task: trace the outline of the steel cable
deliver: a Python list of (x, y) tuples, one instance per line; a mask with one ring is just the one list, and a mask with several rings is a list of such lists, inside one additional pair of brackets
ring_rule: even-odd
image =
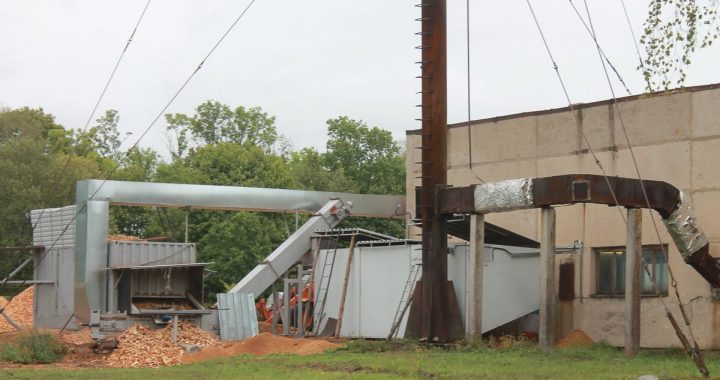
[[(92, 120), (114, 77), (128, 49), (131, 44), (141, 22), (152, 0), (148, 0), (139, 17), (130, 35), (107, 80), (83, 128), (77, 138), (69, 155), (56, 179), (51, 187), (53, 194), (63, 178), (66, 171), (73, 157), (73, 155), (77, 153), (77, 149), (81, 141), (81, 139), (86, 133)], [(36, 223), (32, 227), (31, 231), (34, 232), (46, 209), (44, 207), (41, 211)]]
[[(133, 150), (137, 147), (140, 142), (168, 108), (186, 87), (190, 81), (201, 68), (206, 61), (224, 40), (255, 2), (255, 0), (251, 0), (241, 13), (208, 52), (197, 66), (182, 84), (158, 114), (145, 129), (141, 135), (136, 141), (128, 150), (124, 156), (116, 165), (93, 193), (86, 199), (89, 201), (100, 191), (104, 184), (111, 179), (114, 174)], [(34, 265), (34, 269), (41, 263), (46, 256), (48, 251), (52, 250), (67, 231), (70, 225), (75, 222), (76, 218), (87, 208), (87, 203), (77, 210), (69, 222), (64, 227), (59, 235)], [(4, 307), (0, 311), (1, 312), (13, 301), (14, 295), (8, 301)]]
[[(645, 186), (633, 148), (628, 135), (626, 126), (622, 117), (622, 113), (619, 107), (616, 95), (611, 83), (610, 77), (605, 62), (600, 55), (600, 59), (612, 98), (614, 107), (618, 117), (621, 127), (640, 185), (642, 193), (648, 209), (652, 210)], [(663, 244), (659, 244), (667, 265), (668, 272), (680, 310), (693, 343), (697, 346), (697, 342), (692, 329), (691, 323), (687, 316), (681, 299), (679, 293), (676, 280), (672, 270), (669, 264), (669, 255)], [(583, 0), (593, 37), (599, 54), (600, 54), (600, 48), (596, 38), (595, 30), (592, 26), (591, 15), (587, 4), (587, 0)], [(654, 214), (649, 212), (651, 219), (658, 242), (662, 241), (661, 237)], [(650, 277), (654, 288), (658, 291), (655, 282), (654, 275), (650, 274), (646, 263), (644, 263), (646, 271)], [(669, 313), (669, 309), (661, 297), (661, 301), (665, 307), (666, 311)], [(571, 5), (573, 0), (570, 0)]]

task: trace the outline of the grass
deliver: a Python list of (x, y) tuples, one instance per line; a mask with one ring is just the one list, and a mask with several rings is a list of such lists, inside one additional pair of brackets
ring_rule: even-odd
[[(689, 358), (680, 350), (645, 350), (633, 359), (625, 358), (621, 350), (600, 344), (584, 349), (574, 348), (545, 353), (527, 343), (510, 344), (502, 348), (490, 348), (486, 345), (463, 346), (451, 348), (424, 348), (411, 343), (385, 343), (356, 341), (351, 343), (345, 348), (314, 356), (272, 355), (262, 357), (242, 356), (230, 357), (189, 365), (156, 369), (84, 369), (32, 368), (0, 370), (3, 379), (33, 379), (37, 378), (68, 379), (80, 378), (87, 379), (219, 379), (247, 378), (254, 379), (394, 379), (398, 378), (479, 379), (634, 379), (642, 375), (652, 374), (664, 379), (697, 377), (698, 373)], [(706, 360), (712, 376), (720, 374), (720, 352), (706, 353)]]
[(58, 338), (52, 335), (44, 333), (39, 333), (35, 331), (31, 331), (22, 333), (12, 338), (0, 343), (0, 361), (15, 363), (33, 364), (38, 363), (52, 363), (60, 360), (67, 351)]

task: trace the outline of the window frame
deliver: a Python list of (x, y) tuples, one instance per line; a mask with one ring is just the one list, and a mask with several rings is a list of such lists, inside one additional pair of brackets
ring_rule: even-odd
[[(593, 273), (595, 280), (595, 292), (590, 296), (596, 298), (625, 298), (625, 289), (624, 278), (622, 279), (623, 285), (621, 291), (601, 292), (601, 274), (600, 276), (601, 265), (600, 261), (602, 252), (614, 251), (623, 253), (613, 255), (612, 274), (612, 283), (610, 287), (614, 289), (618, 289), (618, 280), (617, 276), (618, 268), (617, 260), (621, 257), (624, 263), (627, 246), (609, 246), (607, 247), (595, 247), (591, 249), (595, 266)], [(665, 275), (668, 279), (664, 288), (657, 291), (652, 289), (648, 290), (643, 290), (643, 282), (647, 275), (644, 267), (646, 263), (651, 275), (655, 278), (657, 283), (658, 274), (655, 273), (658, 255), (669, 252), (667, 244), (649, 244), (647, 245), (642, 245), (642, 260), (645, 260), (645, 255), (648, 250), (652, 253), (650, 263), (642, 262), (641, 273), (641, 297), (664, 297), (668, 296), (669, 279), (669, 261), (667, 256), (664, 260), (666, 269)]]

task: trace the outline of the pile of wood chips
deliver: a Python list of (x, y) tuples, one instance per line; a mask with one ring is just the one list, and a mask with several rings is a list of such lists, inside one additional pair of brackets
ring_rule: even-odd
[[(5, 308), (4, 311), (15, 323), (25, 328), (33, 328), (34, 311), (34, 286), (30, 286), (20, 293), (14, 296), (8, 306), (8, 300), (0, 296), (0, 308)], [(6, 321), (4, 317), (0, 316), (0, 333), (5, 332), (15, 331), (15, 328)]]
[(108, 236), (108, 240), (121, 241), (140, 241), (141, 239), (137, 237), (128, 235), (123, 235), (120, 234), (116, 235), (110, 235)]
[(137, 325), (128, 329), (117, 338), (118, 346), (106, 359), (106, 365), (112, 367), (132, 368), (141, 367), (148, 367), (152, 368), (180, 364), (184, 353), (182, 345), (187, 344), (197, 345), (203, 348), (220, 346), (221, 342), (213, 335), (186, 321), (181, 321), (178, 325), (178, 335), (177, 344), (172, 343), (172, 323), (160, 330), (153, 330), (145, 326)]

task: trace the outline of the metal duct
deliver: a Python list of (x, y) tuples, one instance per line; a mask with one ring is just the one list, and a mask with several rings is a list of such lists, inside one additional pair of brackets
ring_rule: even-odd
[(443, 214), (466, 213), (476, 213), (480, 214), (546, 207), (556, 205), (582, 203), (591, 203), (632, 208), (651, 208), (661, 215), (669, 233), (685, 261), (690, 265), (714, 287), (720, 287), (720, 260), (711, 256), (707, 239), (698, 226), (686, 195), (676, 188), (666, 182), (647, 180), (641, 182), (637, 179), (583, 174), (571, 174), (549, 177), (510, 180), (473, 186), (441, 189), (439, 193), (438, 212)]
[(688, 261), (693, 254), (708, 244), (708, 240), (700, 229), (693, 214), (691, 205), (685, 193), (680, 190), (679, 199), (675, 211), (667, 218), (662, 220), (685, 261)]
[(532, 192), (532, 179), (516, 179), (504, 181), (487, 183), (475, 187), (474, 195), (475, 209), (477, 213), (482, 214), (511, 211), (532, 208), (534, 208)]

